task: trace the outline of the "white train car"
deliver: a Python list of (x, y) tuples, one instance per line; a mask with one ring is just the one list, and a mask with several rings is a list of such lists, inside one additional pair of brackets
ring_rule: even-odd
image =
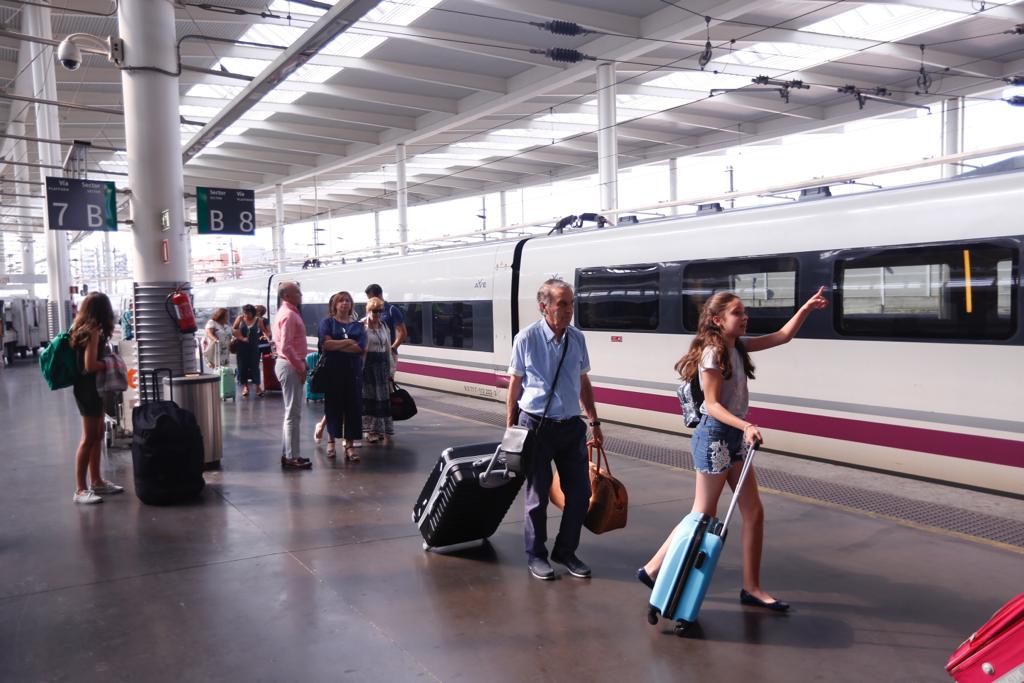
[(1014, 211), (1024, 203), (1024, 173), (1010, 172), (806, 202), (688, 217), (544, 238), (524, 239), (275, 276), (268, 282), (239, 281), (197, 288), (197, 306), (234, 305), (268, 299), (276, 281), (294, 278), (305, 291), (304, 315), (312, 335), (332, 292), (347, 288), (359, 303), (367, 283), (380, 282), (388, 299), (405, 309), (410, 335), (400, 357), (401, 379), (406, 383), (503, 400), (512, 337), (537, 318), (536, 289), (545, 279), (558, 275), (576, 287), (576, 324), (587, 336), (598, 408), (603, 419), (684, 433), (675, 396), (674, 364), (690, 344), (701, 302), (714, 291), (733, 290), (743, 297), (751, 316), (751, 334), (778, 329), (820, 285), (826, 285), (832, 304), (828, 312), (812, 314), (797, 340), (754, 357), (758, 377), (751, 385), (751, 419), (763, 428), (768, 449), (1024, 496), (1024, 423), (1016, 390), (1024, 374), (1024, 339), (1020, 274), (1024, 226)]

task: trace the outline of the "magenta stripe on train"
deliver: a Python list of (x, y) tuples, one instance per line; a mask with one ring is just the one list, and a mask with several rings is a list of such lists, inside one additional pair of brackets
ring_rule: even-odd
[[(1024, 467), (1024, 443), (1012, 440), (850, 419), (754, 407), (749, 410), (748, 418), (763, 427), (795, 433), (928, 453), (1002, 465)], [(595, 399), (601, 403), (678, 415), (679, 407), (676, 397), (615, 389), (594, 387)], [(499, 374), (407, 362), (403, 360), (398, 363), (398, 371), (490, 386), (507, 386), (507, 382), (498, 383), (497, 378), (505, 379)]]

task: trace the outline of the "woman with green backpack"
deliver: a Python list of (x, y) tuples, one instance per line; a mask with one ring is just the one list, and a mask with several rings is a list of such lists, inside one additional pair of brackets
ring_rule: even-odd
[[(73, 384), (74, 395), (83, 423), (83, 435), (76, 454), (76, 492), (73, 499), (77, 504), (93, 504), (102, 502), (101, 494), (123, 493), (123, 487), (104, 480), (100, 472), (100, 458), (102, 442), (104, 435), (104, 411), (103, 400), (97, 388), (97, 373), (106, 370), (102, 358), (107, 352), (107, 344), (114, 330), (115, 318), (109, 298), (104, 293), (94, 292), (86, 296), (80, 305), (70, 331), (70, 346), (74, 352), (79, 370)], [(91, 488), (85, 484), (87, 470), (92, 484)]]

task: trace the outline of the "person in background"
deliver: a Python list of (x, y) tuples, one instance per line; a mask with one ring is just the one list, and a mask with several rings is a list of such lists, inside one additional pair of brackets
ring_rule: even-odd
[(324, 411), (330, 438), (328, 442), (327, 457), (335, 458), (335, 440), (341, 436), (346, 461), (358, 461), (359, 457), (355, 454), (354, 442), (362, 437), (362, 370), (363, 356), (366, 345), (366, 333), (362, 324), (355, 318), (352, 295), (346, 291), (341, 291), (331, 297), (328, 309), (331, 314), (320, 322), (318, 332), (321, 353), (326, 354), (325, 365), (329, 379), (328, 387), (324, 395)]
[(127, 341), (132, 340), (134, 336), (133, 321), (133, 300), (128, 300), (127, 304), (120, 318), (120, 323), (122, 331), (122, 339)]
[[(77, 377), (73, 386), (74, 397), (82, 419), (83, 433), (76, 455), (76, 491), (72, 500), (79, 504), (94, 504), (102, 502), (102, 496), (123, 493), (123, 487), (103, 479), (100, 472), (100, 460), (102, 441), (104, 437), (104, 412), (103, 399), (98, 390), (96, 373), (103, 370), (105, 366), (101, 359), (107, 354), (107, 344), (113, 333), (115, 322), (114, 314), (109, 298), (101, 292), (92, 292), (81, 302), (71, 328), (71, 346), (75, 353), (81, 373)], [(91, 487), (87, 486), (86, 479), (87, 472), (92, 483)]]
[(260, 305), (255, 305), (256, 317), (261, 321), (263, 328), (259, 340), (259, 348), (260, 356), (271, 353), (271, 339), (269, 335), (270, 329), (270, 320), (266, 317), (267, 311), (266, 306)]
[(384, 300), (373, 296), (367, 303), (366, 332), (366, 353), (363, 371), (363, 423), (362, 428), (366, 435), (365, 439), (367, 443), (376, 443), (382, 441), (386, 444), (392, 444), (394, 432), (390, 401), (391, 388), (395, 370), (395, 360), (389, 329), (381, 319), (385, 306)]
[(589, 376), (590, 362), (584, 334), (570, 325), (573, 314), (573, 291), (569, 284), (559, 279), (548, 279), (538, 290), (537, 299), (542, 318), (518, 333), (514, 339), (507, 402), (506, 426), (520, 425), (534, 431), (533, 461), (526, 475), (526, 509), (525, 545), (530, 573), (537, 579), (552, 580), (555, 574), (548, 560), (546, 545), (547, 508), (553, 475), (552, 462), (557, 469), (565, 497), (563, 513), (550, 559), (565, 566), (572, 576), (590, 579), (591, 569), (576, 556), (591, 493), (587, 447), (587, 426), (580, 418), (581, 402), (592, 429), (592, 443), (601, 447), (603, 439)]
[[(741, 299), (731, 292), (718, 292), (707, 300), (700, 315), (697, 332), (687, 352), (677, 363), (675, 369), (686, 383), (697, 374), (705, 398), (700, 410), (702, 417), (692, 436), (691, 447), (696, 473), (696, 489), (692, 511), (715, 516), (719, 499), (726, 483), (735, 488), (742, 468), (745, 451), (750, 444), (763, 442), (758, 426), (746, 420), (749, 398), (746, 380), (754, 378), (754, 366), (748, 354), (786, 344), (795, 336), (810, 313), (828, 306), (822, 286), (779, 331), (755, 337), (746, 337), (748, 317)], [(743, 585), (739, 595), (741, 604), (779, 611), (788, 611), (789, 604), (773, 597), (760, 586), (760, 579), (764, 526), (764, 511), (759, 495), (755, 469), (751, 465), (746, 484), (739, 494), (738, 507), (742, 516), (742, 563)], [(671, 533), (652, 558), (637, 571), (637, 579), (652, 589), (672, 539)]]
[(239, 381), (243, 385), (242, 397), (248, 397), (250, 380), (255, 386), (257, 395), (262, 397), (264, 393), (261, 380), (260, 365), (259, 339), (261, 335), (269, 337), (270, 333), (264, 326), (261, 318), (257, 317), (256, 308), (250, 304), (243, 306), (242, 313), (235, 321), (232, 327), (232, 332), (236, 342), (236, 352)]
[(383, 308), (379, 319), (388, 327), (391, 343), (391, 350), (397, 359), (398, 349), (407, 337), (407, 330), (402, 310), (398, 306), (384, 302), (382, 287), (378, 284), (369, 284), (364, 291), (368, 299), (377, 298), (383, 302)]
[(281, 465), (286, 469), (312, 469), (311, 460), (300, 457), (300, 437), (302, 397), (307, 370), (305, 362), (307, 347), (305, 326), (300, 311), (302, 295), (297, 282), (282, 282), (279, 288), (281, 303), (273, 322), (273, 338), (277, 354), (275, 373), (281, 385), (284, 409)]
[(215, 309), (205, 326), (204, 333), (204, 359), (208, 367), (215, 369), (221, 367), (227, 366), (229, 358), (229, 344), (232, 337), (232, 330), (229, 324), (229, 317), (228, 310), (224, 307)]

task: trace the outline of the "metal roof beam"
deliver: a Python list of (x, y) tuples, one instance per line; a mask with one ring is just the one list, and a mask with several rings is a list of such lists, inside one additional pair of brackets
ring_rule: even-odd
[(276, 87), (367, 12), (379, 4), (379, 0), (341, 0), (329, 10), (297, 41), (280, 54), (223, 109), (186, 144), (183, 153), (184, 163), (239, 119), (248, 109)]
[[(415, 118), (410, 116), (401, 116), (383, 113), (348, 110), (339, 108), (318, 107), (299, 104), (290, 104), (262, 102), (253, 107), (252, 111), (270, 111), (282, 114), (290, 114), (334, 122), (353, 123), (378, 127), (411, 130), (415, 129)], [(183, 96), (180, 104), (207, 107), (219, 107), (223, 105), (223, 101), (214, 98)]]
[(246, 121), (245, 125), (251, 130), (257, 132), (264, 131), (326, 139), (326, 140), (346, 142), (360, 142), (373, 144), (379, 141), (379, 132), (332, 127), (307, 125), (288, 122), (280, 122), (270, 119), (260, 121)]
[(467, 35), (410, 26), (401, 26), (362, 21), (350, 31), (355, 34), (386, 37), (474, 55), (480, 55), (535, 66), (542, 66), (554, 69), (562, 68), (545, 57), (527, 52), (532, 46), (502, 41), (489, 37)]
[[(247, 132), (242, 136), (227, 135), (218, 136), (218, 141), (224, 145), (229, 144), (244, 147), (252, 147), (285, 151), (311, 155), (320, 155), (332, 157), (343, 157), (347, 152), (347, 146), (343, 144), (334, 144), (321, 141), (304, 140), (292, 137), (260, 136), (257, 131)], [(316, 160), (308, 158), (308, 162)]]

